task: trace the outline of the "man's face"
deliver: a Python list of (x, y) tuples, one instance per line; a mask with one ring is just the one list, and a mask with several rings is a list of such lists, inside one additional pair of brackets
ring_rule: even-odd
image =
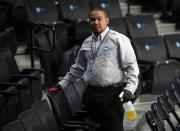
[(94, 33), (98, 35), (99, 34), (105, 30), (109, 22), (109, 20), (107, 16), (105, 15), (103, 11), (92, 11), (90, 14), (90, 25)]

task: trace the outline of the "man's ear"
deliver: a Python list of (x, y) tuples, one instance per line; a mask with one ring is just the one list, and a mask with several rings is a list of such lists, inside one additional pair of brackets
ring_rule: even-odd
[(109, 18), (108, 17), (106, 18), (107, 24), (108, 26), (109, 23)]

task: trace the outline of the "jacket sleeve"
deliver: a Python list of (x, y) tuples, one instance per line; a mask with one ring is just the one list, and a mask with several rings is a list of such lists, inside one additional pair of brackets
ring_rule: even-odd
[(85, 70), (87, 65), (87, 61), (85, 57), (84, 50), (81, 49), (83, 48), (81, 48), (78, 53), (78, 55), (75, 61), (75, 64), (72, 65), (69, 72), (67, 74), (59, 83), (60, 84), (62, 88), (64, 88), (70, 84), (71, 83), (75, 82), (76, 78), (81, 78)]
[(133, 95), (136, 90), (138, 85), (139, 79), (138, 81), (139, 69), (137, 63), (136, 57), (134, 51), (130, 42), (129, 38), (123, 35), (121, 36), (123, 37), (118, 38), (117, 43), (118, 45), (119, 43), (120, 47), (119, 51), (121, 56), (120, 55), (121, 59), (121, 64), (124, 69), (126, 72), (126, 83), (127, 83), (125, 88), (123, 89), (129, 90)]

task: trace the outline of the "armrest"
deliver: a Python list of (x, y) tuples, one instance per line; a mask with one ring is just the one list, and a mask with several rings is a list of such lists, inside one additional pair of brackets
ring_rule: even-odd
[(32, 69), (28, 68), (30, 69), (23, 69), (22, 72), (26, 72), (29, 73), (33, 71), (39, 71), (40, 73), (44, 73), (44, 69), (38, 69), (30, 68)]
[(138, 64), (139, 68), (141, 72), (142, 73), (148, 71), (152, 66), (153, 65), (147, 64)]
[(88, 116), (89, 115), (87, 111), (78, 111), (75, 113), (75, 117), (77, 117), (81, 119), (86, 119)]
[(90, 128), (89, 127), (84, 125), (80, 125), (68, 124), (64, 124), (63, 127), (65, 129), (82, 129), (89, 130)]
[(17, 92), (11, 91), (12, 92), (6, 91), (0, 91), (1, 96), (2, 95), (9, 96), (13, 96), (17, 95)]
[(29, 85), (26, 85), (15, 83), (1, 82), (0, 81), (0, 86), (16, 86), (20, 88), (25, 89), (29, 88)]
[(87, 126), (93, 128), (91, 127), (95, 128), (99, 128), (100, 126), (100, 124), (94, 123), (90, 122), (92, 123), (89, 122), (85, 122), (75, 121), (68, 121), (69, 125), (70, 124), (82, 125)]
[(14, 79), (27, 78), (32, 80), (36, 80), (40, 79), (40, 78), (36, 76), (26, 75), (20, 75), (22, 74), (18, 75), (20, 74), (16, 75), (16, 74), (10, 76)]

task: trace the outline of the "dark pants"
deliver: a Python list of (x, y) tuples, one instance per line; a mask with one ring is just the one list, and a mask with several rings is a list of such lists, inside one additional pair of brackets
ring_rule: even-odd
[(83, 100), (84, 104), (88, 111), (92, 120), (96, 122), (97, 123), (101, 124), (101, 128), (97, 130), (99, 131), (124, 131), (123, 126), (124, 110), (122, 104), (119, 99), (118, 96), (122, 90), (122, 87), (97, 87), (87, 86), (87, 87), (84, 93)]

